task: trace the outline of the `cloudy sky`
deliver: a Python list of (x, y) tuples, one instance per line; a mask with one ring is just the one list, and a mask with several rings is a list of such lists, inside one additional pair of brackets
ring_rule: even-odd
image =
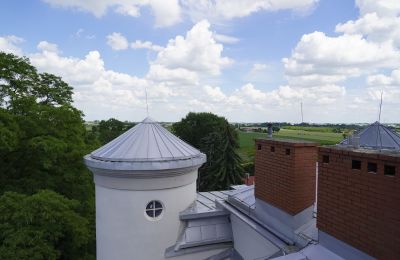
[(191, 111), (210, 111), (235, 122), (301, 121), (300, 103), (303, 103), (304, 117), (306, 122), (372, 122), (377, 120), (380, 94), (383, 90), (382, 122), (400, 122), (400, 0), (258, 0), (44, 0), (40, 1), (4, 0), (0, 2), (0, 50), (27, 56), (39, 70), (59, 75), (74, 88), (74, 104), (85, 113), (85, 120), (116, 118), (122, 120), (138, 121), (146, 116), (146, 89), (150, 116), (161, 121), (177, 121)]

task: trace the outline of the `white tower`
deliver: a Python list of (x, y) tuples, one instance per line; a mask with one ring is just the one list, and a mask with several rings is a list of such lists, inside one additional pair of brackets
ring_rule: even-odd
[(167, 247), (174, 245), (182, 228), (179, 218), (179, 212), (183, 211), (195, 201), (196, 195), (196, 188), (197, 170), (206, 160), (206, 156), (198, 150), (179, 139), (153, 120), (147, 118), (140, 123), (112, 141), (84, 157), (86, 166), (93, 172), (96, 191), (96, 224), (97, 260), (153, 259), (164, 259), (164, 252)]

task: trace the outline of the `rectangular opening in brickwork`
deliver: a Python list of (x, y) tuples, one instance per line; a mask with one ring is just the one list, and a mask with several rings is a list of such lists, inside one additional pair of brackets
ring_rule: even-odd
[(330, 157), (329, 159), (329, 155), (323, 155), (322, 161), (324, 162), (322, 163), (329, 163)]
[(261, 150), (262, 149), (262, 145), (260, 144), (257, 145), (257, 150)]
[(270, 150), (271, 152), (275, 152), (275, 147), (273, 146), (271, 146)]
[(352, 169), (360, 170), (361, 168), (361, 161), (359, 160), (352, 160)]
[(385, 163), (384, 168), (384, 175), (389, 176), (395, 176), (395, 166), (391, 165), (386, 165)]
[(367, 169), (368, 167), (368, 172), (371, 173), (377, 173), (377, 165), (376, 163), (368, 162), (368, 166)]
[(286, 155), (290, 155), (291, 152), (290, 149), (286, 148), (288, 149), (285, 149), (285, 153)]

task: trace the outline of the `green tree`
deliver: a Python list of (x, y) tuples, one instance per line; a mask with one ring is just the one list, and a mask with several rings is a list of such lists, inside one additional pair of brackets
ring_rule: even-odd
[(83, 259), (87, 257), (81, 253), (86, 251), (83, 248), (89, 239), (90, 233), (87, 220), (75, 212), (79, 204), (77, 200), (70, 200), (52, 191), (44, 190), (30, 196), (12, 192), (6, 192), (0, 198), (0, 259), (57, 259), (61, 258), (68, 259)]
[(237, 132), (228, 122), (225, 118), (209, 113), (189, 113), (186, 117), (179, 122), (173, 124), (173, 131), (181, 138), (195, 147), (199, 149), (207, 155), (207, 161), (199, 170), (199, 190), (203, 191), (208, 190), (228, 189), (231, 184), (241, 184), (244, 176), (241, 159), (237, 152), (239, 146)]
[[(80, 201), (79, 206), (72, 208), (75, 212), (89, 221), (91, 235), (85, 248), (81, 255), (94, 254), (95, 250), (94, 211), (94, 187), (91, 175), (84, 165), (81, 158), (95, 147), (87, 142), (93, 140), (85, 129), (82, 112), (72, 106), (72, 88), (59, 77), (46, 73), (40, 73), (30, 64), (28, 59), (0, 52), (0, 191), (0, 195), (8, 191), (31, 195), (43, 189), (49, 189), (70, 199)], [(64, 258), (70, 253), (64, 250), (59, 257)]]
[(127, 122), (123, 122), (113, 118), (112, 118), (108, 120), (101, 120), (98, 124), (98, 125), (93, 126), (92, 129), (93, 134), (97, 136), (101, 144), (105, 144), (109, 142), (117, 137), (129, 129), (134, 126), (134, 123)]

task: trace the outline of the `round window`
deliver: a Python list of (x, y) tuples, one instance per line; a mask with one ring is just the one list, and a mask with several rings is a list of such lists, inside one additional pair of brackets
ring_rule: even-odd
[(160, 218), (162, 214), (163, 210), (163, 206), (161, 202), (156, 200), (152, 200), (154, 201), (151, 201), (147, 204), (145, 212), (147, 216), (153, 220), (156, 220)]

